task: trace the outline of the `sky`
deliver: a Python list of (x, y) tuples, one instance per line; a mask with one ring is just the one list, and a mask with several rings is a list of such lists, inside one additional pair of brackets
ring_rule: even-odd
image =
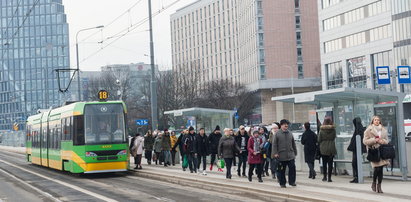
[[(80, 32), (78, 36), (80, 68), (81, 71), (98, 71), (103, 66), (113, 64), (126, 64), (142, 62), (150, 63), (149, 52), (149, 41), (148, 22), (141, 23), (144, 19), (148, 17), (148, 0), (63, 0), (63, 3), (69, 26), (70, 40), (70, 62), (71, 67), (76, 67), (76, 53), (75, 48), (77, 32), (82, 29), (104, 25), (105, 27), (101, 29), (94, 29)], [(197, 0), (152, 0), (152, 9), (153, 15), (161, 10), (161, 13), (154, 17), (153, 21), (154, 39), (155, 63), (159, 66), (160, 70), (171, 69), (172, 64), (171, 51), (170, 16), (177, 10)], [(167, 7), (174, 2), (178, 2), (168, 8)]]

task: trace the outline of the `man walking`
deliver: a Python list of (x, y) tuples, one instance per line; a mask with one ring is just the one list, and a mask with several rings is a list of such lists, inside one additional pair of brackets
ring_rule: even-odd
[(295, 142), (292, 133), (288, 129), (289, 121), (284, 119), (280, 121), (281, 129), (275, 134), (272, 149), (272, 154), (274, 154), (274, 158), (278, 158), (280, 164), (279, 169), (278, 177), (281, 188), (286, 188), (286, 182), (285, 173), (286, 167), (287, 165), (289, 170), (288, 177), (288, 183), (292, 186), (296, 186), (296, 175), (295, 158), (297, 154), (297, 150)]
[(162, 152), (162, 154), (164, 158), (164, 167), (168, 167), (166, 166), (171, 165), (171, 152), (170, 154), (171, 147), (171, 143), (170, 134), (168, 130), (169, 129), (165, 129), (161, 144)]
[(189, 133), (185, 136), (184, 141), (185, 146), (186, 150), (185, 152), (187, 156), (190, 172), (193, 173), (193, 172), (197, 173), (197, 154), (196, 135), (194, 129), (192, 126), (190, 126), (189, 131)]
[[(249, 138), (249, 136), (245, 129), (245, 128), (242, 124), (239, 128), (238, 134), (235, 137), (236, 144), (238, 145), (241, 151), (242, 152), (238, 155), (239, 161), (237, 171), (238, 176), (241, 177), (241, 173), (243, 177), (246, 177), (245, 170), (246, 170), (246, 166), (248, 155), (247, 147)], [(241, 166), (242, 168), (242, 174), (241, 171)]]
[(197, 168), (200, 172), (200, 168), (201, 162), (203, 165), (203, 170), (202, 174), (204, 175), (208, 175), (206, 173), (206, 158), (208, 154), (208, 139), (205, 133), (205, 129), (203, 128), (202, 127), (199, 131), (199, 133), (196, 137), (197, 151), (197, 159), (198, 161)]

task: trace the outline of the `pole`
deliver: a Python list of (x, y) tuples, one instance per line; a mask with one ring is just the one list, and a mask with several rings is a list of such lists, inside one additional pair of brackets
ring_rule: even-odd
[(158, 125), (158, 121), (157, 96), (157, 84), (155, 78), (155, 73), (154, 54), (153, 31), (152, 22), (152, 20), (151, 1), (152, 0), (148, 0), (149, 19), (150, 47), (151, 70), (151, 109), (152, 127), (152, 131), (156, 130)]
[[(292, 95), (294, 95), (294, 78), (293, 71), (291, 71), (291, 85)], [(292, 116), (293, 120), (293, 123), (295, 123), (295, 103), (294, 101), (292, 107), (293, 107), (292, 111), (293, 109), (293, 118)]]
[(356, 152), (352, 155), (356, 155), (357, 159), (357, 169), (358, 183), (362, 184), (363, 183), (364, 183), (363, 169), (362, 158), (362, 151), (361, 144), (362, 140), (360, 135), (356, 135)]
[(80, 79), (79, 61), (78, 40), (78, 36), (77, 38), (79, 31), (76, 36), (76, 57), (77, 71), (78, 87), (78, 101), (81, 101), (81, 94)]

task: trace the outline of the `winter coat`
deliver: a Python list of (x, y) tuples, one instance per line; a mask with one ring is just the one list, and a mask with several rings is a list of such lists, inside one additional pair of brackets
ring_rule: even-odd
[(175, 148), (176, 143), (177, 144), (178, 139), (176, 135), (171, 135), (170, 138), (171, 143), (171, 147), (174, 151)]
[(359, 118), (355, 118), (353, 121), (353, 122), (355, 129), (352, 138), (351, 137), (350, 143), (347, 149), (348, 151), (352, 151), (356, 156), (356, 136), (359, 135), (360, 135), (361, 145), (362, 154), (367, 152), (366, 147), (362, 141), (364, 137), (365, 126), (364, 128), (361, 123), (361, 119)]
[(144, 139), (144, 149), (150, 151), (154, 150), (153, 149), (154, 144), (155, 140), (155, 137), (152, 135), (146, 135)]
[(320, 131), (318, 137), (318, 143), (320, 147), (320, 151), (321, 155), (329, 156), (333, 156), (337, 154), (336, 145), (335, 146), (336, 133), (335, 126), (333, 125), (323, 125), (320, 127)]
[[(249, 164), (260, 164), (262, 161), (262, 156), (261, 152), (257, 153), (256, 155), (252, 154), (254, 153), (254, 147), (255, 139), (254, 137), (250, 137), (248, 141), (247, 147), (248, 153), (248, 159), (247, 159)], [(259, 145), (263, 144), (262, 143), (262, 139), (260, 138), (256, 138), (258, 142)]]
[(170, 134), (164, 134), (162, 138), (161, 146), (163, 151), (170, 151), (171, 149), (171, 143)]
[(154, 146), (154, 151), (157, 152), (161, 152), (162, 148), (162, 143), (161, 145), (162, 141), (162, 137), (158, 137), (155, 139)]
[(220, 156), (223, 158), (234, 158), (236, 153), (238, 153), (240, 152), (240, 148), (238, 146), (235, 142), (234, 137), (225, 135), (220, 139), (218, 147), (218, 156)]
[(196, 145), (197, 151), (196, 153), (201, 156), (209, 155), (207, 154), (209, 153), (208, 150), (209, 148), (208, 143), (208, 139), (206, 135), (205, 134), (202, 136), (199, 134), (197, 134), (196, 137)]
[(301, 144), (304, 145), (304, 154), (305, 162), (309, 163), (313, 163), (315, 161), (315, 157), (317, 149), (317, 136), (311, 129), (307, 129), (302, 135)]
[(218, 152), (218, 148), (220, 139), (222, 138), (222, 134), (221, 133), (217, 134), (213, 132), (213, 133), (210, 134), (208, 139), (209, 141), (209, 148), (210, 146), (209, 152), (212, 154), (217, 154)]
[(132, 149), (134, 145), (134, 140), (135, 142), (136, 137), (133, 137), (130, 142), (129, 148), (130, 154), (132, 151)]
[(144, 138), (140, 136), (136, 137), (132, 148), (131, 151), (133, 157), (137, 157), (135, 156), (140, 155), (143, 153), (144, 142)]
[(177, 146), (180, 152), (180, 154), (183, 154), (184, 152), (184, 142), (183, 142), (185, 134), (184, 136), (184, 134), (180, 134), (178, 138), (177, 137), (177, 141), (172, 148), (172, 150), (176, 150)]
[(271, 156), (273, 158), (275, 158), (274, 155), (277, 154), (280, 156), (278, 157), (279, 161), (289, 161), (294, 159), (297, 155), (297, 150), (293, 135), (290, 131), (284, 131), (280, 129), (281, 130), (278, 130), (273, 139), (273, 142)]
[(241, 155), (247, 155), (248, 151), (248, 146), (247, 148), (249, 139), (250, 138), (247, 132), (245, 130), (244, 135), (241, 135), (241, 134), (239, 131), (237, 136), (235, 136), (235, 139), (236, 143), (242, 152)]
[[(379, 126), (370, 125), (366, 130), (364, 133), (364, 137), (363, 142), (367, 147), (367, 150), (372, 147), (373, 148), (379, 148), (380, 146), (380, 144), (376, 142), (376, 138), (374, 137), (378, 136), (378, 132), (376, 131), (381, 131), (381, 135), (380, 139), (382, 139), (384, 143), (382, 144), (388, 144), (388, 134), (387, 130), (381, 125)], [(371, 162), (371, 165), (373, 168), (388, 165), (390, 161), (386, 160), (382, 160), (382, 159), (378, 162)]]
[(190, 134), (185, 135), (183, 140), (184, 142), (184, 147), (183, 145), (184, 151), (184, 153), (187, 154), (197, 153), (196, 137), (196, 133), (192, 134), (188, 133)]

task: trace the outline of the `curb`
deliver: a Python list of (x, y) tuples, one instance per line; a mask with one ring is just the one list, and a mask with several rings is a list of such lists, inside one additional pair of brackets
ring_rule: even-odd
[(297, 201), (320, 201), (325, 202), (328, 201), (320, 198), (301, 196), (302, 195), (289, 194), (273, 191), (275, 190), (268, 191), (264, 191), (251, 187), (238, 186), (229, 184), (229, 185), (221, 183), (215, 182), (211, 182), (199, 179), (189, 179), (180, 177), (177, 179), (172, 176), (140, 170), (138, 171), (133, 170), (129, 170), (129, 173), (135, 176), (141, 177), (149, 179), (178, 184), (184, 186), (188, 186), (203, 189), (205, 190), (222, 192), (228, 194), (242, 195), (247, 196), (251, 196), (254, 198), (267, 201), (290, 201), (288, 200)]

